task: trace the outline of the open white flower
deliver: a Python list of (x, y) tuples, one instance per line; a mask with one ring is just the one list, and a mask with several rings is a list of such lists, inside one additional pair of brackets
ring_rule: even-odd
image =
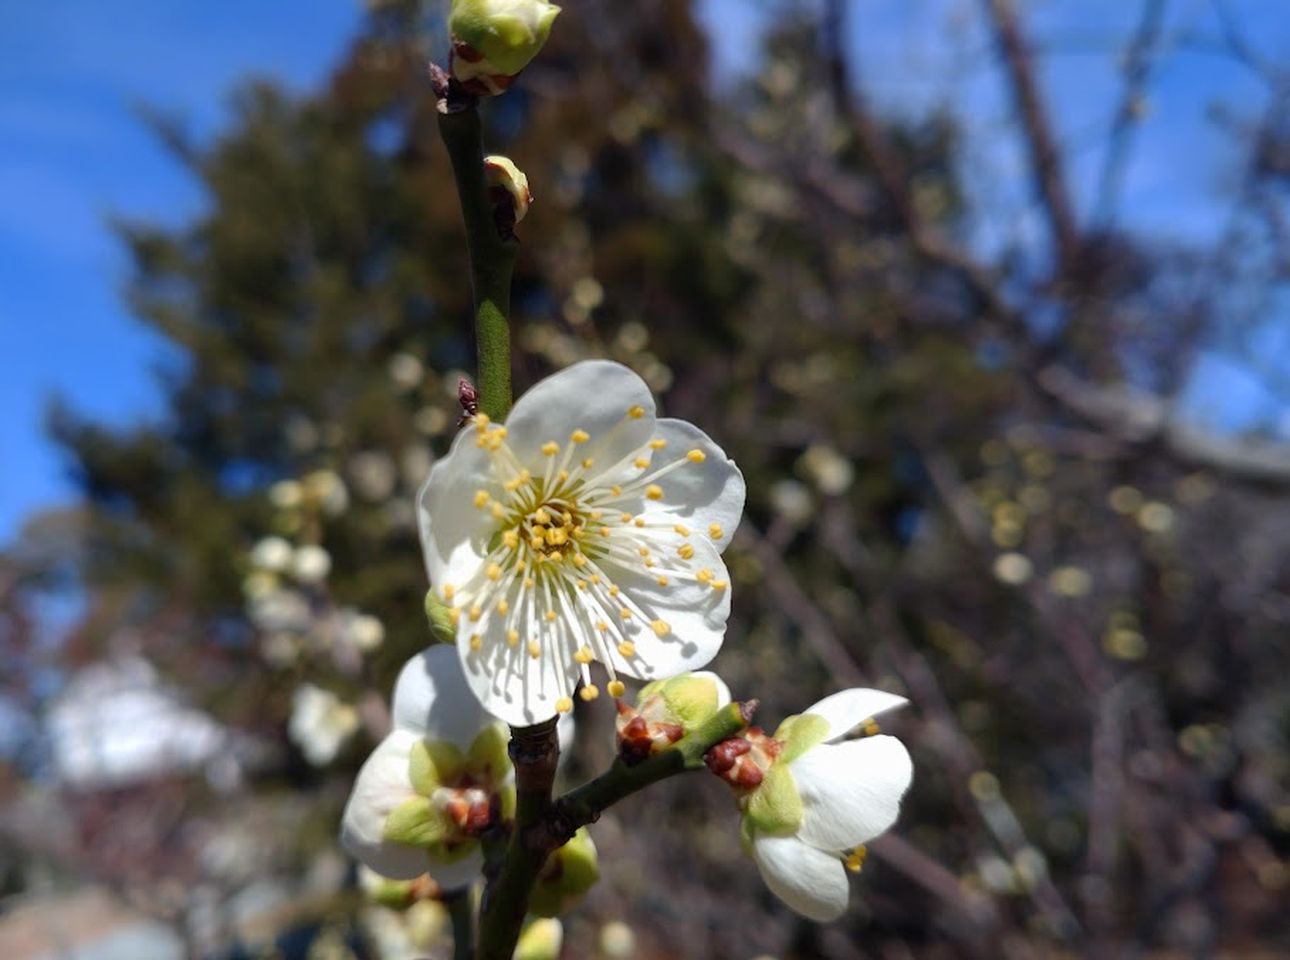
[[(889, 829), (898, 817), (901, 799), (912, 781), (912, 764), (907, 750), (897, 738), (877, 734), (874, 716), (907, 703), (904, 698), (872, 689), (850, 689), (828, 696), (802, 714), (786, 719), (771, 738), (754, 728), (742, 735), (748, 748), (728, 751), (729, 765), (716, 771), (736, 787), (743, 815), (742, 838), (770, 890), (797, 912), (820, 923), (834, 920), (844, 912), (848, 901), (847, 870), (857, 871), (863, 863), (864, 845)], [(843, 739), (859, 726), (866, 735), (859, 739)]]
[(685, 421), (657, 418), (646, 384), (628, 368), (609, 361), (586, 361), (547, 378), (521, 397), (503, 427), (480, 415), (433, 468), (419, 498), (419, 522), (431, 584), (450, 609), (462, 662), (471, 688), (491, 713), (514, 725), (530, 725), (572, 708), (571, 694), (581, 678), (585, 700), (598, 696), (588, 665), (597, 660), (607, 669), (611, 696), (623, 693), (618, 674), (653, 681), (704, 666), (720, 648), (729, 609), (728, 575), (721, 555), (741, 517), (746, 488), (738, 468), (708, 436)]
[(308, 762), (315, 766), (324, 766), (332, 762), (345, 743), (357, 731), (360, 722), (358, 712), (353, 706), (343, 702), (334, 693), (305, 682), (294, 691), (291, 714), (288, 725), (288, 735), (300, 748)]
[[(392, 709), (393, 731), (379, 744), (360, 770), (342, 818), (341, 840), (348, 853), (384, 877), (407, 880), (428, 872), (444, 888), (463, 886), (477, 876), (483, 863), (477, 836), (499, 819), (511, 816), (514, 799), (513, 768), (507, 755), (508, 731), (482, 708), (466, 684), (457, 655), (449, 646), (435, 645), (410, 660), (402, 669), (395, 687)], [(572, 740), (572, 720), (558, 728), (562, 749)]]

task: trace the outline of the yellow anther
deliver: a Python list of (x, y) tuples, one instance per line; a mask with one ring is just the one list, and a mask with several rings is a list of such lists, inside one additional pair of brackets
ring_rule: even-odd
[(879, 724), (872, 718), (868, 718), (861, 726), (862, 732), (867, 736), (873, 736), (878, 735), (881, 731)]
[(615, 484), (610, 487), (611, 495), (615, 496), (619, 496), (622, 492), (622, 488), (619, 484)]
[(725, 537), (724, 531), (721, 525), (716, 523), (711, 523), (708, 530), (710, 538), (714, 540), (719, 540)]
[(516, 549), (519, 545), (520, 540), (518, 532), (513, 529), (505, 531), (502, 536), (503, 544), (509, 549)]
[(646, 469), (650, 464), (650, 459), (643, 457), (638, 457), (633, 462), (634, 466), (639, 469)]
[(603, 511), (597, 510), (592, 510), (588, 515), (588, 519), (592, 521), (599, 521), (603, 515)]
[(500, 579), (502, 572), (501, 567), (495, 563), (490, 563), (486, 569), (486, 575), (489, 580), (496, 581)]
[(600, 535), (607, 538), (611, 535), (611, 531), (609, 527), (606, 526), (602, 526), (599, 531)]
[(847, 854), (844, 863), (847, 870), (854, 873), (860, 872), (867, 858), (867, 848), (862, 845), (855, 848)]
[(567, 697), (562, 697), (557, 700), (555, 704), (555, 710), (559, 713), (569, 713), (573, 708), (573, 702), (571, 698)]
[(642, 547), (638, 548), (638, 552), (642, 557), (646, 557), (650, 556), (650, 551), (648, 547)]
[(624, 524), (631, 522), (633, 516), (629, 513), (624, 512), (620, 516), (620, 522)]
[(594, 701), (599, 695), (599, 688), (592, 683), (581, 688), (579, 692), (580, 697), (586, 702)]
[(623, 620), (627, 620), (631, 619), (632, 615), (632, 610), (623, 607), (620, 611), (620, 615)]
[(674, 525), (674, 530), (679, 536), (687, 537), (691, 535), (691, 531), (687, 526), (680, 524)]
[(493, 501), (490, 512), (492, 516), (496, 519), (500, 520), (505, 516), (506, 512), (502, 504)]
[(587, 587), (587, 581), (583, 580), (577, 580), (576, 583), (577, 589), (581, 591), (585, 591)]
[(607, 631), (609, 628), (608, 624), (604, 621), (598, 621), (595, 626), (598, 631), (603, 632)]
[(664, 495), (663, 489), (658, 484), (651, 484), (646, 487), (645, 492), (646, 498), (655, 501), (661, 500)]
[(520, 637), (519, 633), (516, 629), (512, 628), (507, 630), (506, 639), (509, 646), (514, 647), (518, 645)]
[(678, 549), (677, 552), (679, 556), (686, 560), (692, 559), (694, 555), (694, 547), (690, 544), (686, 543), (681, 545)]
[(523, 581), (523, 587), (526, 589), (532, 589), (535, 585), (535, 580), (531, 577), (525, 577)]
[(557, 618), (557, 613), (553, 610), (547, 610), (544, 614), (544, 619), (548, 622), (554, 622)]
[(696, 578), (699, 583), (707, 585), (711, 583), (715, 577), (712, 571), (707, 568), (703, 568), (696, 572)]
[(478, 634), (472, 634), (469, 639), (469, 645), (472, 650), (477, 651), (482, 648), (482, 637)]
[(637, 528), (644, 528), (646, 524), (644, 517), (636, 517), (633, 522)]
[(451, 584), (445, 584), (442, 590), (442, 595), (445, 601), (451, 601), (455, 593), (455, 587)]
[(541, 534), (535, 533), (529, 539), (529, 546), (534, 550), (542, 550), (545, 545), (545, 542)]
[(607, 691), (609, 695), (615, 698), (621, 698), (625, 692), (625, 686), (623, 682), (615, 679), (608, 682), (607, 687)]
[(664, 575), (660, 575), (656, 581), (659, 586), (664, 587), (668, 586), (670, 582), (668, 577)]
[(669, 624), (662, 620), (655, 620), (651, 622), (651, 628), (657, 636), (662, 637), (666, 636), (671, 632), (671, 628)]
[(490, 433), (491, 436), (496, 438), (499, 442), (505, 439), (508, 435), (508, 429), (503, 425), (495, 426)]
[(649, 447), (653, 450), (662, 450), (666, 445), (666, 440), (659, 438), (655, 438), (649, 442)]
[(496, 607), (498, 614), (505, 617), (509, 612), (510, 607), (507, 599), (503, 598), (498, 601)]
[(478, 622), (482, 617), (483, 612), (481, 607), (477, 603), (469, 609), (469, 619), (473, 622)]
[(645, 413), (644, 406), (636, 405), (630, 408), (627, 413), (628, 417), (635, 419), (641, 419)]
[(541, 451), (544, 455), (549, 457), (554, 456), (559, 452), (559, 445), (553, 441), (549, 441), (541, 446)]
[(460, 607), (452, 607), (448, 612), (450, 622), (454, 627), (459, 624), (461, 613)]
[(581, 569), (588, 563), (587, 558), (582, 554), (578, 553), (573, 555), (571, 559), (575, 567)]
[(553, 546), (561, 546), (567, 543), (568, 535), (564, 528), (549, 528), (546, 532), (546, 537), (547, 543)]
[(557, 475), (557, 482), (561, 484), (565, 483), (569, 478), (570, 475), (567, 469), (561, 469)]
[(541, 507), (532, 514), (532, 520), (536, 523), (542, 525), (550, 524), (552, 519), (550, 513), (544, 508)]
[(575, 539), (582, 539), (584, 532), (584, 528), (580, 525), (573, 527), (570, 535)]
[(580, 664), (590, 664), (593, 660), (592, 652), (589, 648), (584, 646), (577, 650), (574, 655), (574, 660)]
[(616, 597), (619, 595), (620, 591), (619, 587), (615, 584), (611, 584), (608, 589), (608, 592), (611, 597)]
[(515, 562), (516, 569), (519, 571), (522, 571), (526, 569), (527, 564), (525, 559), (521, 558)]
[(591, 584), (596, 585), (600, 584), (601, 578), (599, 574), (594, 574), (589, 578)]
[(717, 580), (712, 582), (711, 587), (717, 592), (722, 592), (727, 588), (728, 584), (726, 580)]
[(646, 557), (643, 562), (646, 569), (654, 567), (656, 565), (656, 561), (651, 557)]
[(527, 645), (527, 651), (530, 657), (537, 660), (540, 656), (541, 652), (540, 646), (536, 640), (530, 640)]
[(480, 412), (475, 415), (474, 420), (475, 429), (480, 433), (484, 433), (487, 429), (492, 419), (485, 413)]
[(637, 651), (633, 642), (628, 640), (624, 640), (617, 645), (618, 652), (625, 658), (630, 658), (634, 656)]
[(476, 508), (482, 508), (488, 504), (491, 498), (488, 492), (482, 489), (476, 491), (473, 499), (473, 503)]
[(693, 463), (703, 463), (706, 459), (706, 454), (702, 451), (696, 448), (687, 452), (686, 457), (687, 460)]
[(570, 436), (571, 441), (576, 444), (581, 444), (587, 442), (590, 438), (589, 434), (585, 431), (581, 429), (575, 429)]

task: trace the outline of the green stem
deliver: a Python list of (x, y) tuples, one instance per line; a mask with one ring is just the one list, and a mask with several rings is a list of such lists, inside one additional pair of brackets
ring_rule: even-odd
[(471, 888), (467, 888), (446, 893), (443, 897), (443, 902), (449, 914), (453, 936), (453, 960), (471, 960), (474, 955), (474, 917)]
[(449, 155), (465, 222), (475, 314), (478, 372), (479, 410), (494, 420), (503, 421), (512, 403), (509, 318), (511, 282), (517, 247), (515, 236), (500, 232), (489, 200), (483, 161), (484, 155), (478, 106), (473, 102), (459, 110), (439, 114), (440, 133)]
[[(566, 843), (578, 828), (596, 821), (604, 809), (651, 784), (674, 775), (703, 768), (707, 750), (747, 728), (757, 701), (729, 704), (667, 750), (631, 767), (617, 760), (607, 772), (551, 803), (549, 781), (530, 795), (527, 805), (522, 785), (526, 778), (539, 779), (531, 770), (526, 776), (513, 739), (511, 752), (516, 762), (518, 796), (515, 828), (499, 875), (487, 891), (481, 916), (478, 960), (508, 960), (513, 954), (533, 887), (550, 853)], [(514, 737), (554, 738), (554, 721), (543, 727), (513, 728)]]

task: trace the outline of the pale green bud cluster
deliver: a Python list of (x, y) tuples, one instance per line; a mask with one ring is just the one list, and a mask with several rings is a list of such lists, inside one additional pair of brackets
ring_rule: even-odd
[(449, 27), (453, 40), (452, 74), (467, 92), (477, 95), (489, 95), (503, 92), (514, 78), (544, 46), (560, 8), (543, 0), (454, 0), (449, 19)]

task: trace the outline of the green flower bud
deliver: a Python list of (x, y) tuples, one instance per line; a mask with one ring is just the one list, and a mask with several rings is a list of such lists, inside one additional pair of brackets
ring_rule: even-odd
[(507, 157), (500, 155), (491, 155), (484, 158), (486, 176), (491, 200), (496, 208), (499, 204), (507, 204), (509, 208), (509, 220), (512, 225), (520, 222), (526, 214), (532, 201), (527, 176)]
[(585, 827), (580, 829), (565, 845), (551, 854), (541, 872), (530, 899), (529, 912), (540, 917), (555, 917), (570, 910), (600, 878), (596, 849)]
[(560, 8), (543, 0), (454, 0), (449, 18), (449, 26), (453, 41), (452, 74), (467, 92), (477, 95), (489, 95), (503, 92), (515, 77), (544, 46)]
[(521, 933), (513, 956), (514, 960), (558, 960), (563, 946), (563, 934), (561, 922), (554, 919), (538, 919), (529, 923)]
[(668, 748), (731, 701), (728, 687), (714, 674), (707, 671), (680, 675), (648, 684), (639, 691), (635, 710), (619, 701), (616, 729), (620, 755), (629, 763), (638, 762), (652, 754)]

